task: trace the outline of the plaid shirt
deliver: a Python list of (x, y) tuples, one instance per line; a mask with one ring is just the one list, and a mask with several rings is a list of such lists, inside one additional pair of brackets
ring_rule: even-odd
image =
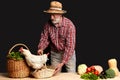
[(74, 52), (75, 48), (76, 38), (76, 30), (74, 24), (73, 25), (72, 21), (65, 17), (62, 18), (62, 23), (61, 25), (57, 27), (52, 24), (51, 21), (49, 21), (45, 24), (43, 32), (41, 33), (41, 37), (40, 41), (38, 45), (38, 49), (42, 49), (43, 50), (49, 45), (51, 46), (51, 50), (56, 51), (64, 51), (63, 59), (62, 62), (66, 63), (71, 57)]

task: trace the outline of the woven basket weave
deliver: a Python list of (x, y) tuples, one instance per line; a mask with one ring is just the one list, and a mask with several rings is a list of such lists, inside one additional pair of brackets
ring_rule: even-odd
[(44, 78), (48, 78), (53, 76), (55, 69), (47, 68), (47, 66), (44, 66), (46, 67), (39, 70), (35, 70), (37, 71), (32, 72), (32, 76), (39, 79)]
[[(8, 76), (12, 78), (23, 78), (29, 76), (30, 72), (30, 69), (25, 60), (25, 59), (20, 60), (10, 59), (8, 57), (7, 62), (7, 64)], [(21, 43), (17, 43), (19, 44), (15, 44), (9, 51), (8, 54), (10, 54), (10, 53), (15, 47), (19, 46), (23, 46), (28, 49), (29, 48), (25, 45)]]

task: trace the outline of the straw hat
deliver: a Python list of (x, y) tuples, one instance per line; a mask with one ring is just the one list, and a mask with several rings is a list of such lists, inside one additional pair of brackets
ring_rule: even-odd
[(51, 1), (50, 6), (50, 8), (49, 9), (44, 11), (44, 12), (49, 13), (50, 13), (63, 14), (67, 12), (64, 10), (62, 10), (62, 3), (61, 3), (57, 1)]

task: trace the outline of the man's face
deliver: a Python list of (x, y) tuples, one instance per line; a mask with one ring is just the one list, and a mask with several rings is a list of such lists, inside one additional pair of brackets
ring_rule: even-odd
[(59, 14), (51, 14), (50, 17), (53, 24), (58, 24), (59, 23), (61, 19), (61, 15)]

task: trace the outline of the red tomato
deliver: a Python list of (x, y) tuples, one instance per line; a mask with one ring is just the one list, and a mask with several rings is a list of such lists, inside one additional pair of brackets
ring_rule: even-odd
[(86, 72), (91, 72), (92, 69), (89, 67), (86, 69)]
[(99, 75), (99, 71), (97, 70), (95, 70), (94, 73), (95, 75)]
[(93, 66), (89, 67), (93, 70), (95, 70), (95, 67)]

